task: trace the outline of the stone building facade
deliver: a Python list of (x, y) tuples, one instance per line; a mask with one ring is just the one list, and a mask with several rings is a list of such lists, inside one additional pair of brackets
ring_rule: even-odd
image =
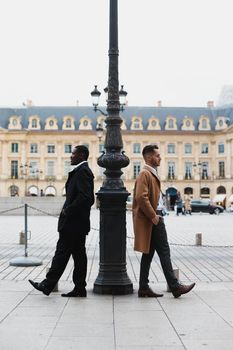
[[(193, 198), (204, 197), (218, 201), (227, 206), (233, 201), (233, 107), (229, 106), (217, 108), (210, 104), (206, 107), (201, 108), (179, 107), (127, 107), (122, 114), (123, 121), (122, 130), (124, 149), (130, 160), (129, 166), (123, 170), (123, 176), (126, 187), (132, 194), (135, 178), (143, 166), (141, 153), (143, 146), (149, 143), (155, 143), (159, 145), (162, 158), (161, 166), (159, 170), (162, 183), (162, 189), (169, 199), (169, 204), (173, 206), (178, 190), (182, 196), (189, 193)], [(70, 166), (70, 154), (73, 146), (80, 144), (85, 144), (89, 147), (90, 155), (89, 163), (95, 175), (95, 189), (98, 190), (102, 182), (104, 169), (98, 167), (97, 158), (104, 149), (104, 140), (99, 140), (96, 134), (96, 128), (100, 123), (105, 129), (104, 116), (94, 112), (92, 107), (40, 107), (26, 106), (22, 108), (0, 108), (0, 197), (29, 195), (34, 196), (64, 196), (64, 186)]]

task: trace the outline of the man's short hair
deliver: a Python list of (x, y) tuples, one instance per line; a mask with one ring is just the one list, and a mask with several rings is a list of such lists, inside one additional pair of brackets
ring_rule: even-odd
[(155, 144), (150, 144), (152, 145), (147, 145), (143, 148), (142, 153), (143, 157), (146, 155), (150, 153), (153, 153), (155, 149), (156, 149), (160, 148)]
[(75, 147), (75, 151), (81, 154), (83, 154), (84, 161), (85, 160), (87, 160), (89, 156), (89, 151), (87, 147), (83, 145), (79, 145)]

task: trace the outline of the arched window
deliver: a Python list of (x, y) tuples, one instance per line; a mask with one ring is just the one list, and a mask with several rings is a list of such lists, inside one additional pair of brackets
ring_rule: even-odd
[(31, 186), (30, 188), (29, 186), (28, 192), (30, 196), (38, 196), (39, 192), (38, 188), (35, 186)]
[(19, 194), (19, 188), (17, 186), (13, 185), (11, 186), (10, 187), (10, 196), (15, 197), (13, 196), (18, 196)]
[(184, 190), (184, 194), (188, 195), (192, 195), (193, 193), (193, 188), (189, 187), (186, 187)]
[(226, 194), (226, 188), (223, 186), (219, 186), (217, 189), (217, 194)]
[(188, 121), (187, 119), (186, 123), (186, 127), (190, 127), (191, 124), (189, 119)]
[(54, 122), (55, 121), (51, 120), (50, 119), (49, 124), (50, 127), (54, 126)]
[(45, 190), (45, 196), (56, 196), (56, 189), (52, 186), (48, 186)]
[(205, 187), (201, 188), (201, 195), (210, 195), (210, 189), (208, 187)]

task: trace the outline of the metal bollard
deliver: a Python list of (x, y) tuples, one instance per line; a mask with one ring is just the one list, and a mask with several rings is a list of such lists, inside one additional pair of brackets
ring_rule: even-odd
[(197, 233), (196, 236), (196, 246), (202, 246), (202, 233)]
[[(54, 287), (53, 292), (58, 292), (59, 291), (58, 288), (58, 282)], [(48, 266), (46, 269), (46, 275), (49, 271), (50, 269)]]
[(20, 244), (24, 245), (25, 243), (25, 235), (24, 231), (20, 231), (19, 236), (19, 244), (22, 245)]
[[(179, 269), (177, 268), (178, 269), (173, 269), (173, 272), (176, 278), (179, 280)], [(171, 292), (169, 285), (167, 283), (167, 292)]]

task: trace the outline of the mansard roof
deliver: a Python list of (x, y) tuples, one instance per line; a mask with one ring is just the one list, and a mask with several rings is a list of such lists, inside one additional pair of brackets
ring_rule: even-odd
[[(168, 116), (176, 117), (178, 130), (181, 130), (181, 126), (184, 118), (189, 117), (193, 119), (196, 131), (197, 129), (199, 120), (201, 116), (207, 116), (210, 121), (211, 130), (215, 130), (216, 118), (222, 116), (228, 118), (229, 124), (233, 124), (233, 106), (217, 107), (213, 108), (203, 107), (135, 107), (131, 106), (125, 108), (121, 115), (125, 120), (127, 129), (130, 129), (131, 121), (132, 117), (141, 117), (144, 130), (147, 130), (148, 120), (153, 116), (160, 120), (161, 130), (164, 130), (165, 123)], [(15, 115), (21, 117), (21, 123), (23, 128), (28, 128), (28, 118), (33, 115), (38, 115), (40, 119), (42, 131), (44, 128), (46, 118), (53, 116), (57, 118), (58, 122), (58, 128), (62, 129), (63, 117), (69, 115), (75, 118), (76, 127), (82, 117), (86, 116), (93, 120), (93, 127), (95, 127), (97, 122), (97, 117), (102, 113), (94, 111), (92, 106), (67, 106), (62, 107), (54, 106), (45, 107), (32, 106), (28, 107), (0, 108), (0, 127), (6, 128), (8, 127), (9, 117)], [(99, 108), (106, 112), (106, 108), (104, 106)]]

